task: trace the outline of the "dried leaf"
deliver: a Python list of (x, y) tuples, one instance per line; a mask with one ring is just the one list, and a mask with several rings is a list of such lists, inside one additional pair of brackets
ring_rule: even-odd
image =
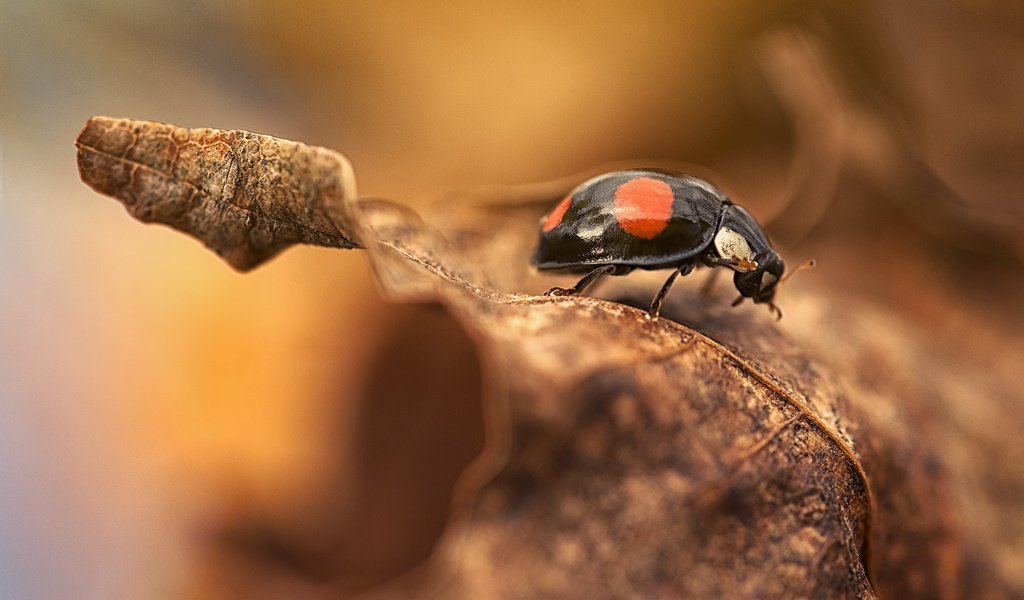
[[(426, 220), (399, 204), (360, 198), (338, 207), (315, 193), (294, 194), (286, 210), (273, 209), (274, 197), (248, 198), (265, 215), (312, 213), (337, 220), (324, 230), (348, 232), (367, 252), (383, 289), (399, 300), (443, 303), (475, 340), (483, 369), (487, 439), (484, 451), (455, 489), (455, 509), (430, 561), (414, 577), (374, 591), (370, 597), (423, 596), (509, 598), (566, 597), (871, 597), (902, 594), (931, 597), (1000, 593), (1006, 583), (986, 573), (984, 543), (965, 539), (951, 488), (953, 481), (932, 431), (933, 383), (903, 371), (899, 353), (922, 356), (895, 322), (796, 281), (785, 290), (789, 313), (781, 328), (765, 313), (731, 309), (695, 294), (695, 285), (679, 287), (663, 310), (664, 319), (651, 322), (641, 308), (657, 284), (639, 275), (611, 283), (605, 295), (623, 302), (586, 298), (552, 298), (523, 293), (542, 290), (553, 282), (532, 272), (527, 264), (542, 206), (531, 200), (558, 198), (557, 186), (508, 191), (504, 206), (482, 206), (468, 198), (449, 202)], [(83, 179), (146, 207), (176, 179), (125, 176), (126, 161), (87, 150), (99, 142), (84, 142)], [(206, 240), (222, 215), (201, 202), (177, 211), (173, 223)], [(297, 150), (298, 166), (275, 165), (275, 172), (306, 173), (302, 190), (332, 189), (345, 176), (309, 169), (307, 154)], [(189, 174), (193, 189), (223, 189), (222, 165)], [(247, 176), (261, 181), (260, 144), (253, 157), (224, 159), (254, 166)]]
[(334, 151), (249, 132), (184, 128), (148, 121), (93, 116), (76, 139), (79, 170), (83, 181), (98, 192), (119, 199), (133, 216), (143, 221), (163, 223), (196, 237), (240, 271), (252, 269), (291, 245), (302, 243), (343, 248), (357, 247), (340, 211), (345, 200), (355, 196), (355, 178), (347, 159)]

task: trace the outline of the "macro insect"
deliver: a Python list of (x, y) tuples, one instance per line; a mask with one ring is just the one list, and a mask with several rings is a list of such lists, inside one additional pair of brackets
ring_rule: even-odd
[(682, 173), (650, 169), (635, 169), (608, 173), (593, 178), (578, 186), (541, 220), (539, 244), (532, 263), (541, 270), (561, 270), (587, 274), (572, 288), (551, 287), (545, 295), (577, 295), (604, 275), (625, 275), (635, 269), (654, 270), (672, 268), (672, 272), (652, 302), (648, 313), (653, 320), (657, 318), (665, 297), (678, 276), (689, 274), (696, 266), (727, 267), (734, 270), (734, 284), (740, 294), (733, 306), (748, 298), (759, 304), (765, 304), (780, 320), (783, 312), (773, 303), (776, 290), (784, 280), (785, 265), (752, 215), (708, 182)]

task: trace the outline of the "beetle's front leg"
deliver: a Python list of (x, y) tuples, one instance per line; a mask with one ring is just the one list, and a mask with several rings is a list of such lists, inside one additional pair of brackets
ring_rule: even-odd
[(704, 255), (701, 260), (709, 267), (720, 266), (724, 266), (729, 267), (739, 272), (749, 272), (757, 269), (758, 265), (756, 261), (749, 260), (745, 258), (723, 258), (711, 255)]

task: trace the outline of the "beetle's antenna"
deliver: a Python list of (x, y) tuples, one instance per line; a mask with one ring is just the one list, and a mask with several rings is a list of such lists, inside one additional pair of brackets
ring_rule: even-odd
[(816, 262), (813, 258), (795, 268), (787, 274), (779, 281), (778, 285), (780, 286), (791, 278), (798, 272), (805, 269), (812, 268), (816, 266)]
[(768, 304), (770, 312), (774, 313), (776, 316), (776, 320), (778, 321), (782, 319), (783, 314), (781, 310), (777, 305), (770, 301)]
[(745, 296), (741, 295), (734, 300), (731, 304), (732, 307), (735, 307), (742, 303), (745, 299)]

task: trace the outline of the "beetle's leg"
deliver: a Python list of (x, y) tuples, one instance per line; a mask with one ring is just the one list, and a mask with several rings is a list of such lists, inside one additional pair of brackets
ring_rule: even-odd
[(582, 278), (574, 287), (570, 288), (553, 287), (546, 291), (543, 295), (554, 296), (569, 296), (576, 295), (581, 293), (603, 275), (609, 274), (615, 271), (616, 267), (612, 265), (604, 265), (594, 269)]
[(711, 256), (706, 256), (701, 259), (707, 266), (727, 266), (739, 272), (749, 272), (757, 269), (758, 265), (756, 261), (752, 261), (745, 258), (722, 258)]
[(652, 302), (648, 313), (651, 320), (657, 320), (659, 316), (661, 307), (666, 296), (678, 276), (683, 275), (688, 275), (694, 268), (694, 263), (691, 262), (678, 268), (672, 272)]

